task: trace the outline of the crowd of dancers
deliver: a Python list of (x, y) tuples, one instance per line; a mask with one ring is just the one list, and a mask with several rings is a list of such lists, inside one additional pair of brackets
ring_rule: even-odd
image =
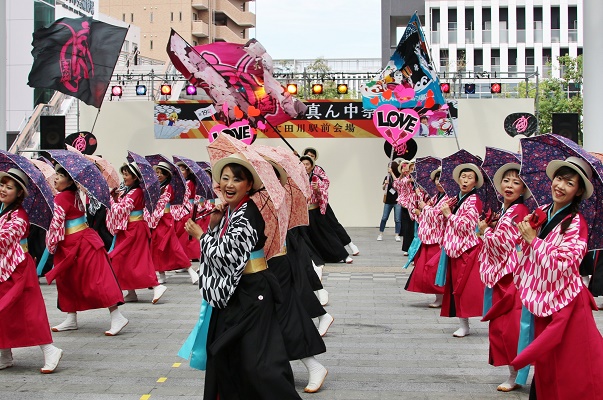
[[(521, 165), (537, 162), (526, 158), (504, 163), (490, 175), (472, 159), (458, 162), (452, 171), (452, 177), (458, 185), (458, 192), (445, 191), (440, 181), (443, 171), (441, 165), (431, 170), (430, 179), (438, 190), (431, 197), (415, 179), (415, 161), (400, 160), (398, 174), (393, 175), (393, 185), (398, 193), (397, 202), (408, 211), (416, 226), (415, 239), (410, 246), (409, 262), (415, 263), (406, 285), (408, 291), (436, 295), (435, 300), (428, 307), (441, 308), (440, 316), (458, 318), (459, 328), (451, 334), (459, 339), (470, 334), (469, 318), (476, 317), (489, 322), (489, 348), (488, 363), (494, 366), (508, 366), (510, 377), (496, 388), (507, 393), (526, 383), (530, 366), (535, 366), (530, 392), (530, 399), (599, 399), (603, 390), (603, 340), (591, 312), (598, 309), (592, 295), (580, 274), (580, 264), (587, 256), (588, 227), (579, 206), (593, 195), (593, 170), (585, 159), (577, 155), (549, 161), (546, 166), (551, 202), (530, 210), (525, 203), (533, 195), (520, 176)], [(488, 178), (503, 199), (501, 209), (487, 213), (477, 192)]]
[[(200, 318), (178, 355), (191, 360), (191, 366), (205, 370), (205, 398), (267, 398), (282, 399), (297, 398), (290, 361), (301, 360), (309, 372), (305, 392), (317, 392), (321, 387), (329, 371), (314, 357), (327, 351), (322, 339), (335, 319), (324, 309), (330, 299), (321, 282), (324, 262), (350, 262), (360, 252), (337, 219), (328, 202), (329, 180), (324, 170), (314, 164), (318, 154), (313, 148), (305, 149), (304, 165), (293, 152), (285, 152), (283, 166), (263, 155), (282, 186), (297, 189), (287, 191), (286, 205), (302, 204), (305, 222), (288, 225), (285, 242), (277, 253), (269, 255), (263, 251), (267, 240), (273, 240), (274, 220), (268, 220), (253, 199), (263, 196), (266, 170), (261, 177), (247, 158), (260, 155), (251, 147), (213, 161), (213, 165), (201, 162), (203, 173), (214, 179), (210, 197), (199, 197), (197, 189), (202, 183), (189, 164), (176, 157), (170, 163), (167, 158), (152, 166), (160, 187), (160, 196), (154, 208), (149, 210), (145, 177), (139, 162), (128, 161), (119, 168), (123, 182), (117, 186), (107, 178), (110, 204), (106, 207), (92, 193), (91, 184), (75, 177), (75, 169), (66, 166), (80, 163), (83, 155), (76, 152), (49, 152), (49, 159), (43, 159), (51, 168), (52, 175), (46, 176), (54, 193), (52, 218), (48, 226), (31, 236), (28, 213), (36, 213), (26, 200), (35, 185), (45, 185), (46, 181), (34, 183), (28, 174), (30, 161), (24, 158), (0, 174), (0, 369), (11, 368), (14, 362), (11, 349), (39, 345), (45, 355), (41, 373), (52, 373), (57, 367), (64, 352), (52, 344), (52, 335), (78, 329), (77, 313), (93, 309), (108, 308), (110, 325), (104, 336), (119, 335), (130, 321), (122, 312), (124, 303), (139, 301), (137, 289), (152, 289), (152, 303), (156, 305), (168, 290), (166, 271), (187, 271), (193, 284), (198, 284), (203, 298)], [(58, 308), (67, 315), (64, 321), (50, 328), (37, 275), (43, 275), (48, 284), (56, 282)], [(178, 205), (174, 203), (174, 179), (184, 179), (186, 183), (184, 198)], [(40, 198), (41, 187), (34, 194)]]
[[(140, 301), (135, 290), (152, 288), (152, 304), (157, 304), (167, 291), (167, 271), (187, 271), (193, 284), (198, 284), (202, 298), (199, 319), (179, 352), (193, 367), (205, 370), (204, 399), (298, 399), (290, 361), (300, 360), (309, 372), (305, 392), (319, 391), (329, 371), (315, 357), (327, 351), (323, 339), (335, 319), (324, 308), (330, 299), (321, 282), (324, 263), (351, 263), (360, 252), (336, 217), (328, 201), (329, 178), (317, 164), (318, 151), (307, 147), (301, 156), (267, 146), (241, 145), (203, 165), (202, 178), (188, 161), (176, 157), (152, 164), (161, 192), (154, 208), (147, 207), (147, 179), (139, 162), (129, 161), (119, 168), (124, 182), (111, 188), (108, 207), (100, 203), (86, 183), (74, 177), (73, 167), (56, 153), (52, 178), (55, 193), (52, 217), (44, 235), (31, 237), (27, 196), (39, 196), (25, 165), (16, 163), (0, 174), (0, 370), (13, 366), (12, 347), (40, 346), (45, 357), (41, 373), (53, 373), (64, 353), (52, 343), (52, 334), (78, 329), (77, 313), (92, 309), (108, 308), (110, 321), (106, 336), (117, 336), (130, 322), (121, 311), (123, 303)], [(414, 238), (397, 230), (413, 268), (405, 288), (410, 291), (436, 295), (429, 307), (441, 309), (441, 316), (459, 318), (459, 327), (452, 335), (460, 339), (470, 334), (469, 318), (478, 317), (489, 322), (489, 364), (509, 367), (509, 378), (497, 388), (506, 393), (526, 383), (529, 365), (535, 366), (530, 396), (548, 399), (597, 398), (603, 391), (603, 341), (591, 312), (598, 309), (579, 272), (588, 247), (588, 227), (579, 206), (594, 194), (592, 166), (579, 155), (551, 160), (546, 167), (552, 202), (530, 210), (527, 203), (532, 194), (519, 173), (528, 160), (504, 163), (490, 175), (472, 158), (457, 163), (451, 172), (438, 165), (428, 175), (437, 190), (430, 196), (416, 178), (414, 160), (391, 164), (391, 185), (415, 226)], [(67, 314), (64, 322), (50, 328), (36, 270), (57, 287), (58, 308)], [(489, 179), (503, 200), (500, 210), (485, 212), (478, 191)], [(282, 208), (266, 211), (273, 181), (285, 195)], [(183, 199), (177, 204), (173, 183), (177, 178), (186, 180)], [(200, 197), (198, 188), (209, 176), (213, 181), (210, 195)], [(445, 191), (441, 181), (449, 172), (459, 191)], [(29, 253), (41, 236), (47, 254)], [(275, 251), (272, 245), (281, 233), (284, 240)], [(84, 157), (74, 151), (67, 159)], [(45, 266), (49, 254), (52, 268)]]

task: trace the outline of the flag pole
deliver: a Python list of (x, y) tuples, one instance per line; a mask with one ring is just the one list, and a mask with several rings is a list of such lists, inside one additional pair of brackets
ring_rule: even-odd
[[(457, 133), (453, 123), (452, 124), (452, 119), (449, 107), (447, 109), (447, 114), (449, 121), (450, 119), (451, 126), (455, 139), (458, 151), (459, 149), (460, 151), (460, 145), (458, 139)], [(429, 56), (430, 56), (429, 62), (434, 71), (439, 75), (437, 71), (436, 67), (433, 61), (433, 57), (431, 52), (431, 48), (428, 46), (426, 46), (429, 52)], [(415, 10), (415, 15), (417, 16), (417, 20), (419, 24), (419, 28), (421, 31), (421, 33), (425, 40), (425, 42), (427, 42), (427, 38), (424, 33), (422, 27), (419, 16), (417, 10)], [(438, 75), (438, 79), (439, 81), (439, 77)]]
[(285, 143), (292, 151), (292, 152), (298, 156), (300, 155), (297, 152), (291, 145), (278, 131), (276, 127), (275, 127), (264, 117), (265, 122), (270, 126), (273, 130)]
[(98, 117), (100, 113), (100, 108), (98, 108), (96, 116), (92, 127), (90, 131), (90, 133), (93, 133), (94, 128), (96, 124)]

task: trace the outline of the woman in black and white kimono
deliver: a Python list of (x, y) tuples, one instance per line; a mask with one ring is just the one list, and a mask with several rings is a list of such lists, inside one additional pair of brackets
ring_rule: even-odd
[(218, 204), (210, 218), (209, 228), (207, 232), (191, 220), (187, 221), (185, 227), (188, 233), (200, 240), (201, 248), (201, 271), (200, 287), (203, 298), (213, 307), (207, 338), (207, 362), (205, 378), (204, 398), (225, 400), (236, 399), (272, 399), (276, 400), (301, 399), (295, 389), (293, 376), (275, 309), (275, 305), (280, 293), (279, 283), (267, 267), (263, 249), (266, 238), (264, 234), (265, 223), (257, 207), (249, 195), (262, 187), (262, 182), (254, 169), (242, 154), (234, 154), (216, 162), (213, 168), (213, 178), (219, 185), (226, 203)]

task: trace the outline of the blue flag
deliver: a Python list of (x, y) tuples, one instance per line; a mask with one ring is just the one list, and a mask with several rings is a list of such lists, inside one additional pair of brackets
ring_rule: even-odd
[(436, 110), (446, 103), (441, 90), (437, 73), (433, 67), (425, 39), (418, 16), (416, 12), (411, 19), (395, 51), (387, 65), (370, 81), (361, 86), (363, 101), (363, 107), (367, 109), (375, 109), (384, 104), (391, 104), (400, 109), (414, 108), (420, 115), (429, 110)]

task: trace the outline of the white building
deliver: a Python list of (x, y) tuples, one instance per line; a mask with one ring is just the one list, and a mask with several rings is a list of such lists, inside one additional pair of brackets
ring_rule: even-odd
[(565, 54), (574, 57), (582, 54), (583, 44), (583, 5), (581, 0), (425, 0), (425, 28), (435, 65), (439, 67), (439, 73), (462, 71), (483, 72), (508, 74), (539, 71), (541, 76), (561, 77), (556, 58)]

